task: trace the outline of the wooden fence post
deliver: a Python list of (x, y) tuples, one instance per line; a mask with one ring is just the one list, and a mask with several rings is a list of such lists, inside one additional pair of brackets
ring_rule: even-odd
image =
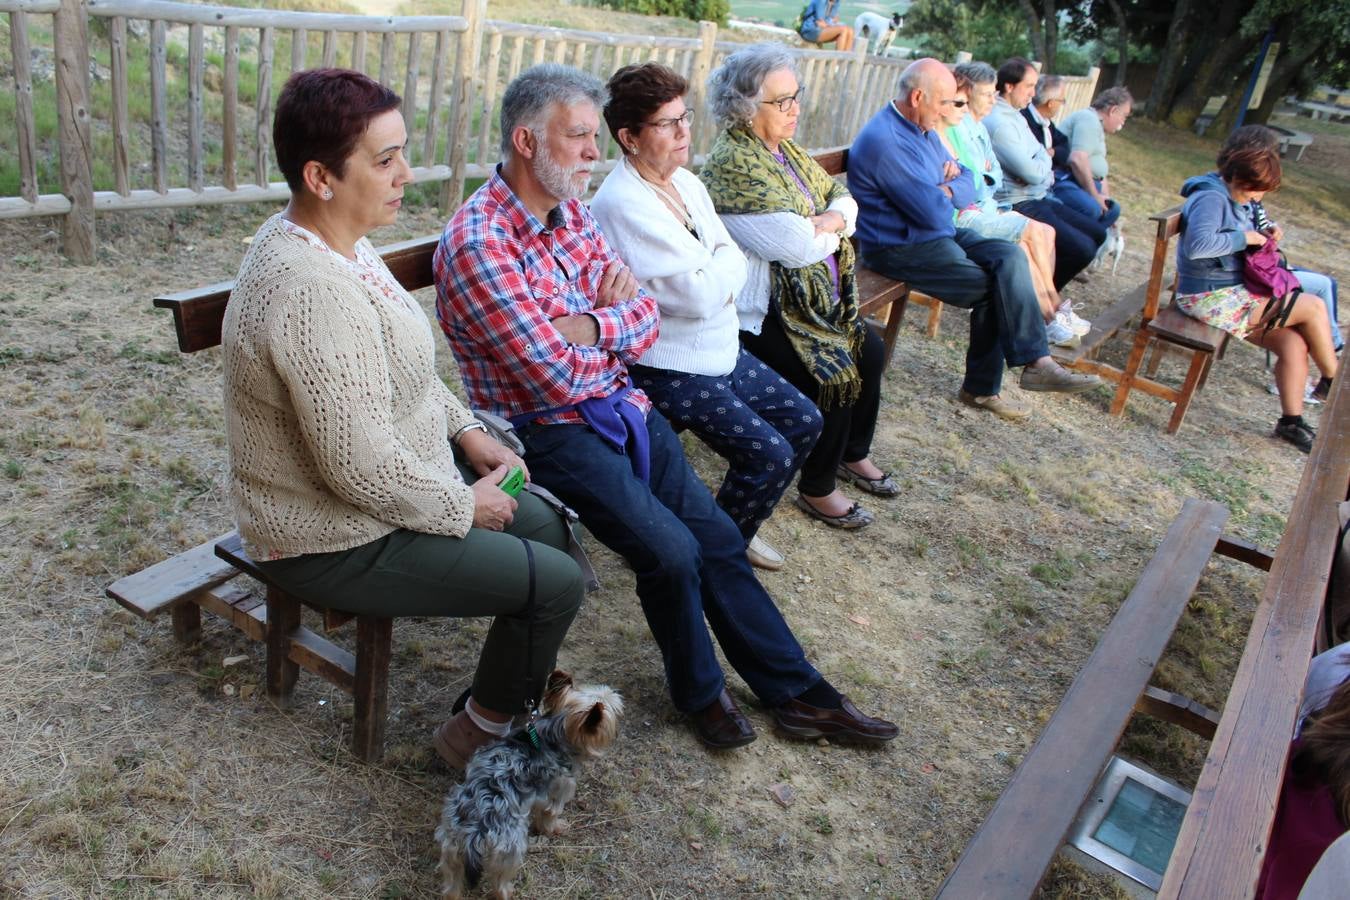
[(463, 197), (469, 141), (469, 131), (474, 95), (474, 81), (478, 74), (477, 65), (486, 14), (487, 0), (463, 0), (463, 15), (467, 22), (467, 30), (461, 34), (456, 56), (455, 79), (449, 123), (448, 143), (451, 177), (443, 183), (440, 199), (440, 211), (448, 216), (460, 205)]
[[(846, 64), (847, 84), (840, 84), (836, 86), (840, 100), (851, 95), (852, 103), (839, 102), (832, 128), (830, 146), (851, 144), (854, 134), (853, 123), (860, 120), (863, 111), (862, 106), (866, 99), (862, 87), (867, 68), (868, 50), (871, 41), (859, 41), (853, 52), (852, 58)], [(841, 66), (840, 76), (846, 68)]]
[(55, 79), (57, 90), (60, 165), (62, 190), (73, 206), (63, 219), (63, 252), (77, 264), (92, 264), (95, 260), (95, 232), (92, 175), (92, 152), (89, 109), (89, 61), (91, 57), (85, 13), (81, 0), (63, 0), (55, 16), (54, 38), (56, 58)]

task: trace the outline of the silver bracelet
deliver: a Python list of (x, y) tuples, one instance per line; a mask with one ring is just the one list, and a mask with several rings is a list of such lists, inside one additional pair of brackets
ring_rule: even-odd
[(458, 445), (466, 433), (473, 430), (480, 430), (487, 434), (488, 430), (482, 422), (475, 420), (465, 425), (455, 432), (451, 439), (453, 443)]

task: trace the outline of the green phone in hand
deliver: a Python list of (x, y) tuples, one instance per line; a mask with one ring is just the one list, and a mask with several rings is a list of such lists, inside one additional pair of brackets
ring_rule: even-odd
[(519, 466), (513, 466), (498, 485), (500, 489), (508, 495), (514, 498), (522, 491), (525, 485), (525, 480), (522, 468)]

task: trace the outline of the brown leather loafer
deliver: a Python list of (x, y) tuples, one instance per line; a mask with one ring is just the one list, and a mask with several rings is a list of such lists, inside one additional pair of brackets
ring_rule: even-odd
[(787, 735), (804, 740), (813, 740), (821, 738), (859, 743), (878, 744), (893, 740), (898, 734), (898, 727), (891, 722), (867, 716), (860, 712), (847, 697), (842, 697), (842, 709), (829, 709), (812, 706), (795, 698), (772, 710), (777, 727)]
[(724, 687), (717, 700), (704, 709), (690, 715), (691, 722), (697, 735), (704, 745), (712, 749), (721, 750), (737, 748), (753, 742), (757, 735), (749, 722)]

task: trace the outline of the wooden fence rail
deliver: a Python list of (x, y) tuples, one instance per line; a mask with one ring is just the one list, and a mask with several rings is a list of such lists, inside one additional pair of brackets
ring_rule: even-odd
[[(0, 0), (0, 13), (8, 14), (16, 116), (18, 195), (0, 197), (0, 217), (61, 216), (66, 255), (81, 263), (95, 258), (95, 212), (284, 200), (290, 194), (271, 156), (272, 103), (288, 73), (312, 66), (338, 65), (362, 70), (401, 91), (415, 181), (440, 183), (440, 204), (447, 211), (462, 199), (467, 179), (487, 177), (498, 159), (498, 105), (506, 84), (527, 66), (546, 61), (567, 63), (604, 78), (622, 65), (656, 59), (688, 77), (695, 114), (693, 155), (701, 159), (715, 138), (715, 124), (705, 102), (707, 75), (742, 44), (717, 40), (717, 25), (703, 21), (695, 38), (600, 33), (486, 20), (486, 0), (463, 0), (460, 16), (365, 16), (190, 5), (162, 0)], [(795, 48), (805, 93), (799, 134), (809, 149), (846, 145), (871, 113), (891, 97), (904, 62), (868, 55), (863, 45), (851, 53)], [(34, 102), (57, 105), (59, 174), (42, 166), (40, 144)], [(1070, 78), (1069, 110), (1086, 105), (1096, 87), (1096, 69), (1085, 78)], [(35, 74), (31, 61), (50, 49), (55, 66), (49, 79)], [(616, 150), (605, 133), (600, 146), (611, 166)]]

